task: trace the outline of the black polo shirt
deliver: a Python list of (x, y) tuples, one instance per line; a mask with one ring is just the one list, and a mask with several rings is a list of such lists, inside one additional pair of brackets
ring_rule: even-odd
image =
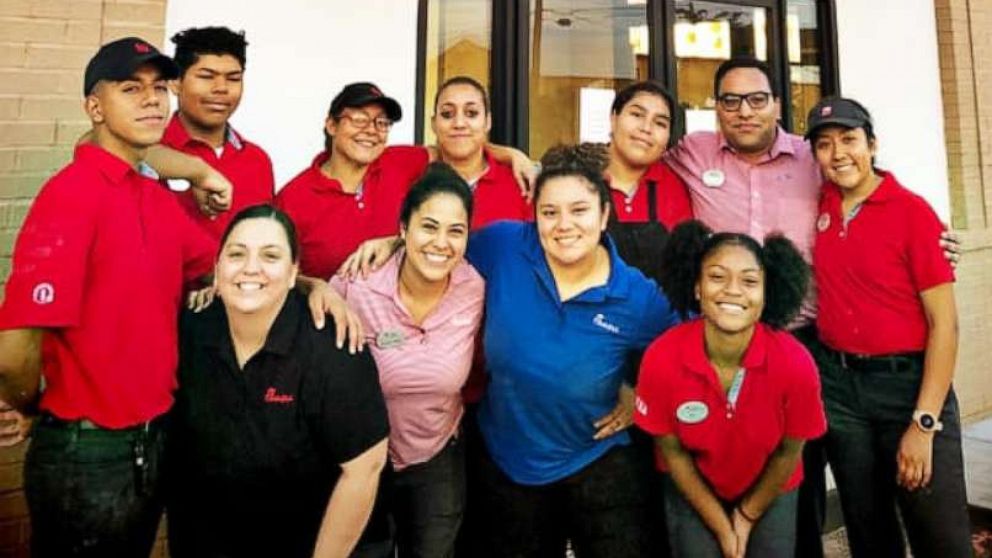
[(336, 348), (332, 322), (321, 331), (315, 330), (303, 295), (293, 290), (278, 315), (262, 349), (246, 362), (243, 370), (238, 367), (223, 304), (215, 303), (201, 314), (185, 313), (181, 319), (179, 381), (169, 444), (169, 506), (170, 548), (173, 556), (310, 556), (329, 497), (340, 474), (339, 464), (355, 458), (388, 435), (388, 419), (376, 369), (368, 351), (354, 355)]

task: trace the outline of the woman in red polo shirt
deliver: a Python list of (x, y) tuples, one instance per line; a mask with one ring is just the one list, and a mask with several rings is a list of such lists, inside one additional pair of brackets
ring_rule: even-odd
[(944, 228), (926, 201), (902, 186), (892, 174), (875, 168), (873, 159), (878, 147), (869, 112), (851, 99), (835, 98), (823, 100), (809, 112), (807, 134), (825, 179), (813, 255), (819, 307), (817, 326), (821, 340), (833, 353), (835, 365), (820, 370), (829, 425), (827, 453), (839, 492), (853, 557), (905, 556), (904, 538), (896, 510), (897, 505), (914, 556), (952, 558), (971, 556), (970, 533), (962, 460), (960, 418), (952, 384), (957, 348), (957, 319), (951, 266), (933, 240)]
[(658, 468), (669, 473), (666, 477), (666, 521), (673, 556), (712, 557), (790, 557), (794, 556), (797, 489), (802, 477), (801, 457), (804, 440), (820, 436), (826, 428), (815, 363), (802, 345), (782, 329), (799, 310), (809, 282), (809, 270), (795, 246), (782, 236), (767, 237), (764, 247), (749, 236), (735, 233), (712, 233), (696, 220), (677, 226), (666, 247), (662, 283), (676, 309), (684, 315), (696, 312), (700, 317), (667, 331), (648, 348), (641, 365), (635, 415), (636, 424), (656, 437), (659, 448)]

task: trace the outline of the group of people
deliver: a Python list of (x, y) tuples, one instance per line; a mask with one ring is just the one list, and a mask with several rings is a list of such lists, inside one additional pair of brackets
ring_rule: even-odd
[[(173, 60), (137, 37), (107, 43), (89, 62), (84, 77), (84, 107), (93, 125), (69, 164), (42, 187), (18, 237), (0, 316), (0, 400), (36, 415), (24, 471), (35, 556), (148, 556), (163, 509), (168, 513), (170, 553), (178, 556), (474, 556), (681, 557), (821, 557), (825, 459), (835, 475), (853, 556), (903, 556), (907, 538), (914, 556), (970, 557), (958, 410), (951, 385), (957, 345), (953, 266), (958, 250), (927, 203), (874, 164), (879, 144), (869, 112), (853, 99), (826, 98), (810, 111), (805, 139), (780, 127), (778, 84), (764, 61), (737, 57), (722, 63), (713, 80), (719, 132), (692, 132), (669, 149), (678, 104), (660, 83), (639, 81), (618, 92), (611, 108), (609, 145), (558, 146), (543, 155), (538, 172), (524, 153), (488, 142), (491, 117), (487, 90), (469, 76), (454, 77), (439, 86), (431, 119), (437, 146), (387, 146), (389, 130), (404, 111), (372, 82), (350, 83), (334, 97), (323, 125), (325, 150), (277, 193), (269, 158), (229, 124), (243, 92), (247, 45), (243, 33), (210, 26), (177, 33)], [(190, 191), (171, 192), (164, 178), (187, 178)], [(168, 89), (179, 99), (170, 116)]]

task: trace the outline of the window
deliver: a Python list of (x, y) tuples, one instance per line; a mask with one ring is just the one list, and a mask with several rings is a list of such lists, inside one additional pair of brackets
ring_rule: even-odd
[(670, 85), (685, 112), (688, 131), (715, 127), (713, 77), (720, 62), (736, 54), (747, 54), (769, 62), (781, 85), (783, 127), (802, 134), (806, 113), (822, 96), (838, 93), (833, 0), (453, 0), (420, 0), (421, 52), (419, 74), (418, 138), (431, 141), (428, 117), (438, 82), (464, 72), (490, 87), (493, 111), (492, 140), (524, 147), (536, 158), (553, 144), (605, 138), (611, 93), (634, 81), (651, 78)]

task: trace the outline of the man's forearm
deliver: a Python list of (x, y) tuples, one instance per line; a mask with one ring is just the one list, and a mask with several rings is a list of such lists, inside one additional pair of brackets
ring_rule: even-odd
[(0, 399), (21, 412), (27, 412), (33, 409), (38, 397), (41, 373), (41, 349), (42, 329), (16, 329), (0, 331)]

